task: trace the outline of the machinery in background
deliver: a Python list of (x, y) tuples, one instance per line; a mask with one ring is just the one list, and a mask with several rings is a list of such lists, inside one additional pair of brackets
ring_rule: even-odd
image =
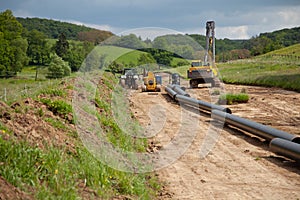
[(142, 91), (145, 92), (160, 92), (161, 90), (162, 81), (162, 77), (160, 75), (156, 75), (152, 72), (150, 70), (145, 77), (143, 79), (144, 85), (142, 87)]
[(180, 85), (180, 77), (178, 73), (174, 73), (170, 75), (169, 78), (169, 84), (176, 85)]
[(123, 71), (123, 72), (120, 79), (120, 83), (123, 88), (135, 89), (136, 91), (138, 88), (138, 79), (139, 79), (138, 75), (136, 71), (136, 69), (129, 68), (125, 68)]
[[(191, 66), (187, 71), (187, 78), (191, 79), (189, 81), (191, 89), (192, 88), (197, 88), (199, 84), (206, 83), (211, 83), (212, 87), (219, 86), (220, 86), (220, 82), (218, 78), (217, 79), (218, 73), (215, 67), (215, 22), (213, 21), (209, 21), (207, 22), (206, 23), (206, 46), (204, 60), (203, 64), (200, 60), (196, 60), (192, 61)], [(208, 59), (211, 58), (210, 60)]]

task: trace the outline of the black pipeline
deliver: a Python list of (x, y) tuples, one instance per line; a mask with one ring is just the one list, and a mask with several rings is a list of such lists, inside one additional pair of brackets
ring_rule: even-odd
[(168, 87), (169, 87), (177, 93), (177, 94), (182, 95), (188, 97), (190, 97), (190, 95), (183, 90), (179, 85), (168, 85)]
[(220, 121), (224, 121), (224, 118), (227, 124), (231, 125), (246, 131), (253, 134), (261, 137), (269, 141), (273, 139), (274, 138), (281, 138), (289, 141), (298, 142), (300, 138), (295, 135), (286, 132), (255, 122), (230, 114), (218, 111), (219, 110), (213, 110), (212, 113), (212, 118), (216, 119)]
[(231, 110), (228, 108), (223, 107), (218, 105), (208, 103), (208, 102), (203, 101), (195, 99), (181, 95), (176, 95), (175, 98), (178, 102), (194, 106), (195, 107), (197, 107), (203, 110), (209, 111), (211, 112), (213, 110), (219, 110), (221, 112), (231, 113)]
[(271, 151), (275, 152), (276, 153), (287, 157), (293, 159), (297, 161), (300, 161), (300, 144), (283, 139), (279, 138), (275, 138), (273, 139), (272, 139), (269, 145)]
[(175, 95), (176, 97), (177, 93), (169, 87), (165, 87), (165, 91), (169, 94), (169, 97), (170, 95), (172, 99), (175, 100)]
[[(180, 103), (182, 103), (196, 107), (206, 111), (219, 110), (223, 112), (231, 113), (231, 110), (228, 108), (223, 107), (218, 105), (212, 104), (186, 96), (180, 94), (188, 93), (182, 90), (185, 93), (178, 93), (174, 90), (169, 87), (173, 87), (171, 86), (169, 86), (165, 88), (166, 91), (172, 98)], [(175, 86), (177, 89), (181, 87), (178, 86)], [(180, 90), (176, 90), (178, 91)]]

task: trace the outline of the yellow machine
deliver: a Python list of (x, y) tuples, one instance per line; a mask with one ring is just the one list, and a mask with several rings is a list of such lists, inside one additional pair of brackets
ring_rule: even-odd
[(160, 92), (161, 91), (162, 77), (158, 75), (156, 75), (152, 72), (150, 72), (152, 71), (148, 72), (146, 77), (143, 78), (144, 84), (142, 87), (142, 91), (145, 92), (152, 91), (156, 92)]
[[(218, 77), (217, 79), (218, 73), (214, 65), (215, 65), (215, 35), (214, 37), (215, 22), (213, 21), (208, 21), (206, 24), (206, 49), (204, 58), (204, 62), (203, 64), (200, 60), (196, 60), (192, 61), (191, 66), (187, 71), (187, 78), (191, 79), (190, 80), (189, 82), (191, 88), (197, 88), (198, 84), (207, 83), (211, 83), (212, 87), (219, 86), (220, 84)], [(211, 54), (211, 59), (209, 62), (209, 54)]]

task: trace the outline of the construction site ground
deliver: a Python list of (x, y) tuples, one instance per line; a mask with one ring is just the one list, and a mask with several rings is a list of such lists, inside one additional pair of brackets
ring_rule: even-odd
[[(273, 153), (269, 150), (268, 142), (260, 138), (237, 129), (226, 125), (217, 137), (216, 143), (206, 157), (201, 157), (199, 152), (212, 121), (209, 114), (196, 114), (190, 113), (199, 122), (196, 136), (187, 151), (175, 162), (164, 168), (156, 171), (158, 177), (164, 183), (164, 187), (159, 197), (161, 199), (291, 199), (300, 199), (300, 165), (293, 161)], [(274, 88), (234, 85), (224, 85), (225, 92), (239, 93), (242, 89), (248, 93), (250, 98), (248, 103), (225, 106), (231, 109), (233, 114), (291, 133), (300, 135), (300, 93)], [(131, 109), (135, 116), (142, 125), (152, 127), (152, 131), (157, 131), (156, 136), (150, 139), (153, 146), (149, 146), (149, 152), (158, 151), (174, 138), (180, 125), (180, 119), (181, 107), (176, 103), (164, 92), (153, 94), (138, 90), (130, 92), (129, 99), (131, 103)], [(197, 89), (186, 89), (192, 97), (211, 102), (216, 100), (210, 94), (211, 90), (209, 86), (204, 85)], [(149, 115), (151, 109), (158, 105), (164, 108), (166, 119), (162, 128), (157, 126), (162, 126), (158, 119), (151, 121)], [(192, 127), (186, 129), (187, 133), (196, 129)], [(186, 83), (181, 83), (186, 86)]]

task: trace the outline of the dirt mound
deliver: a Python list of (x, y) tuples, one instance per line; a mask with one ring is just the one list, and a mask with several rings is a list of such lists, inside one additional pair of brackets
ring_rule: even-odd
[(13, 132), (12, 136), (18, 138), (16, 139), (24, 140), (30, 144), (30, 145), (39, 147), (43, 149), (50, 146), (58, 146), (71, 152), (75, 152), (75, 145), (74, 147), (75, 140), (66, 133), (72, 133), (75, 129), (74, 125), (68, 124), (66, 120), (61, 118), (60, 116), (55, 115), (47, 109), (47, 106), (40, 102), (29, 98), (21, 102), (17, 102), (13, 103), (10, 107), (2, 102), (3, 105), (0, 111), (0, 120), (7, 128)]
[(7, 200), (13, 199), (16, 200), (28, 200), (35, 199), (30, 195), (25, 193), (19, 189), (15, 187), (9, 183), (0, 176), (0, 199)]

